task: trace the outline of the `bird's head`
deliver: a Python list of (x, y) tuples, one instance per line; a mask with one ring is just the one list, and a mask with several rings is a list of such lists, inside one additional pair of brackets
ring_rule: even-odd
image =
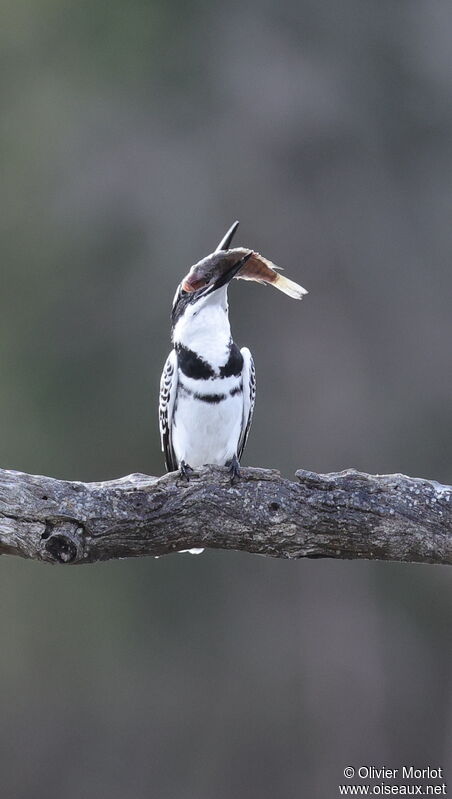
[(292, 298), (301, 299), (307, 292), (303, 287), (280, 274), (276, 266), (255, 251), (243, 248), (230, 249), (231, 242), (239, 224), (237, 220), (227, 232), (214, 252), (194, 265), (177, 288), (173, 303), (172, 314), (173, 341), (186, 340), (198, 335), (200, 328), (204, 337), (208, 338), (213, 328), (218, 336), (221, 327), (226, 335), (229, 328), (227, 317), (227, 287), (234, 277), (272, 285)]
[(221, 250), (210, 254), (193, 266), (177, 288), (172, 307), (172, 318), (173, 328), (182, 318), (187, 323), (200, 313), (202, 309), (217, 307), (227, 311), (227, 288), (230, 282), (238, 273), (253, 254), (251, 250), (244, 253), (233, 250)]

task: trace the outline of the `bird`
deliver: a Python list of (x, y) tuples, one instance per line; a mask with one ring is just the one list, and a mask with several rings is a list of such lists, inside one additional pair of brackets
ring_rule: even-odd
[(239, 276), (263, 282), (270, 282), (291, 296), (301, 298), (306, 290), (275, 272), (276, 267), (251, 250), (229, 248), (239, 224), (237, 220), (223, 237), (214, 253), (193, 266), (185, 279), (178, 285), (173, 301), (171, 319), (173, 348), (166, 360), (160, 382), (159, 411), (159, 423), (162, 449), (168, 471), (178, 471), (183, 479), (188, 480), (192, 471), (208, 464), (228, 467), (232, 485), (240, 479), (240, 462), (249, 434), (255, 405), (256, 385), (254, 360), (248, 347), (239, 348), (232, 338), (228, 312), (228, 287), (232, 279)]

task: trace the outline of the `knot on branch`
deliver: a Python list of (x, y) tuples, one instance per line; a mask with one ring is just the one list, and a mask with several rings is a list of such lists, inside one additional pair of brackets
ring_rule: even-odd
[(47, 519), (44, 532), (41, 537), (42, 547), (41, 558), (47, 562), (67, 564), (80, 560), (83, 556), (82, 538), (84, 534), (84, 528), (77, 520), (57, 520)]

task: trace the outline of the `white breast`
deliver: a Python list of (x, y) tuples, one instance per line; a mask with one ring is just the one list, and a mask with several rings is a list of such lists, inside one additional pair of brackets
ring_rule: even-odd
[[(188, 394), (182, 390), (178, 392), (177, 405), (173, 420), (172, 439), (177, 461), (183, 460), (193, 468), (198, 468), (206, 464), (225, 465), (236, 454), (242, 426), (243, 406), (243, 392), (231, 396), (228, 389), (220, 386), (214, 390), (222, 394), (227, 393), (226, 399), (216, 403), (210, 403), (197, 399), (194, 393)], [(206, 390), (205, 381), (194, 381), (197, 385), (195, 390), (199, 393)], [(210, 394), (213, 390), (209, 382), (208, 389)], [(188, 379), (182, 375), (181, 378), (184, 383)], [(235, 378), (236, 385), (240, 385), (240, 380)], [(222, 384), (230, 381), (221, 379)]]

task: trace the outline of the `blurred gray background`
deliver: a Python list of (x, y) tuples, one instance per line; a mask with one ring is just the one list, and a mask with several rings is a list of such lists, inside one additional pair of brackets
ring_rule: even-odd
[[(1, 466), (69, 479), (100, 480), (133, 472), (163, 473), (156, 412), (159, 374), (169, 348), (169, 310), (176, 285), (188, 266), (211, 251), (235, 217), (241, 221), (237, 244), (258, 249), (310, 290), (302, 304), (255, 284), (234, 282), (229, 295), (235, 340), (254, 352), (258, 383), (256, 415), (243, 463), (277, 468), (290, 477), (298, 466), (325, 472), (353, 466), (371, 472), (402, 472), (452, 483), (451, 399), (452, 193), (452, 7), (444, 1), (243, 0), (239, 3), (94, 0), (4, 0), (1, 4), (1, 232), (2, 266), (0, 360)], [(451, 772), (452, 575), (442, 567), (321, 561), (289, 563), (236, 553), (208, 552), (199, 557), (173, 556), (66, 569), (2, 558), (0, 564), (0, 753), (2, 798), (148, 797), (286, 799), (335, 796), (344, 765), (442, 766)]]

